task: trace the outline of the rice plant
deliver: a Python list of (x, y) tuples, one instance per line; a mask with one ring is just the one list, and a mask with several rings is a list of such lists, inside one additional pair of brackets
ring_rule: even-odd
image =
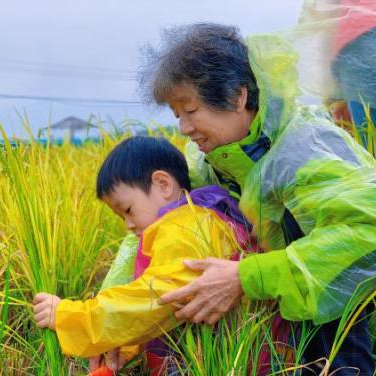
[[(0, 361), (1, 375), (82, 375), (88, 373), (86, 360), (65, 357), (61, 354), (55, 334), (47, 330), (39, 330), (33, 322), (31, 301), (36, 292), (45, 291), (69, 298), (84, 299), (93, 296), (99, 287), (124, 235), (123, 225), (95, 196), (95, 181), (97, 170), (107, 154), (119, 140), (129, 134), (113, 136), (103, 133), (101, 143), (87, 143), (77, 148), (67, 142), (60, 146), (50, 144), (42, 145), (30, 138), (27, 142), (10, 140), (0, 126), (3, 142), (0, 152)], [(266, 351), (271, 355), (270, 374), (278, 375), (297, 374), (304, 365), (302, 355), (315, 330), (304, 325), (299, 328), (299, 332), (283, 353), (287, 356), (281, 358), (281, 344), (273, 339), (273, 320), (279, 312), (270, 302), (260, 303), (245, 302), (214, 327), (186, 325), (166, 334), (167, 342), (174, 351), (173, 361), (180, 374), (197, 376), (212, 375), (255, 375)], [(328, 372), (328, 366), (335, 356), (349, 328), (356, 322), (367, 304), (373, 304), (376, 291), (359, 288), (345, 311), (329, 358), (323, 372)], [(166, 131), (163, 127), (157, 126), (150, 134), (160, 133), (180, 148), (184, 149), (185, 141), (175, 130)], [(376, 133), (368, 112), (366, 148), (376, 157)], [(125, 372), (136, 376), (148, 373), (137, 358), (127, 366)], [(356, 140), (361, 141), (361, 137), (354, 126), (351, 130)], [(371, 323), (376, 319), (371, 317)]]
[[(118, 141), (107, 136), (100, 145), (91, 144), (79, 150), (66, 143), (60, 147), (49, 145), (44, 146), (32, 141), (19, 143), (15, 148), (1, 128), (5, 148), (0, 153), (0, 190), (1, 198), (0, 241), (3, 249), (0, 258), (0, 271), (3, 270), (6, 278), (1, 282), (2, 294), (2, 308), (0, 333), (2, 342), (1, 353), (2, 370), (10, 375), (15, 374), (65, 375), (75, 369), (75, 363), (61, 355), (55, 334), (48, 330), (38, 330), (32, 320), (31, 301), (36, 292), (45, 291), (65, 297), (86, 298), (94, 292), (96, 279), (101, 280), (122, 236), (122, 228), (111, 213), (95, 197), (95, 183), (96, 171), (105, 154)], [(78, 362), (79, 370), (83, 366)]]

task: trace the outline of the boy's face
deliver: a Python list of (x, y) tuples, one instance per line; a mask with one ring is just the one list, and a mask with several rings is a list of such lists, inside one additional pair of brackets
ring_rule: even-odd
[(179, 120), (179, 126), (182, 134), (190, 137), (191, 140), (196, 143), (202, 152), (207, 153), (219, 146), (232, 143), (241, 140), (248, 134), (250, 125), (248, 121), (244, 119), (243, 113), (239, 113), (239, 111), (215, 111), (205, 104), (199, 97), (196, 91), (192, 86), (186, 85), (178, 85), (172, 92), (167, 101), (175, 115)]
[(113, 192), (103, 197), (103, 201), (119, 216), (123, 219), (127, 228), (139, 236), (146, 228), (158, 219), (158, 212), (166, 203), (157, 186), (152, 184), (149, 194), (146, 194), (142, 189), (122, 183), (118, 183)]

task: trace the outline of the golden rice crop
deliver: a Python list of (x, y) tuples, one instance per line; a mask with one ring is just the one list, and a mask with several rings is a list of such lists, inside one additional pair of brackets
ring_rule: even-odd
[[(11, 143), (0, 124), (0, 130), (5, 141), (4, 149), (0, 147), (0, 350), (0, 375), (84, 375), (88, 368), (83, 360), (62, 357), (54, 332), (38, 330), (33, 322), (31, 301), (35, 293), (45, 291), (69, 298), (84, 299), (94, 294), (99, 286), (124, 234), (123, 224), (95, 197), (95, 182), (98, 169), (107, 154), (126, 134), (114, 137), (104, 134), (101, 143), (88, 143), (78, 148), (66, 142), (61, 146), (49, 144), (44, 146), (34, 141), (31, 136), (29, 142)], [(257, 305), (252, 316), (242, 308), (221, 322), (215, 330), (206, 326), (193, 327), (189, 326), (182, 329), (179, 346), (175, 349), (187, 367), (180, 372), (193, 375), (218, 374), (225, 368), (230, 375), (248, 374), (249, 362), (256, 364), (263, 343), (267, 342), (273, 348), (270, 332), (271, 313), (267, 305)], [(355, 299), (346, 311), (342, 325), (343, 333), (347, 332), (363, 306)], [(148, 129), (150, 135), (157, 133), (166, 137), (180, 149), (184, 149), (185, 141), (177, 132), (168, 132), (162, 126), (153, 131)], [(302, 340), (295, 350), (296, 359), (294, 364), (277, 364), (279, 371), (275, 374), (286, 374), (300, 367), (300, 355), (305, 344)], [(368, 149), (374, 153), (376, 137), (373, 125), (368, 127)], [(335, 354), (343, 338), (339, 332), (331, 356)], [(304, 326), (300, 339), (309, 338), (311, 333), (304, 333)], [(254, 352), (247, 350), (252, 344)], [(171, 346), (175, 347), (171, 336)]]
[(0, 364), (0, 368), (10, 375), (27, 374), (60, 375), (65, 374), (71, 365), (71, 361), (61, 356), (55, 334), (46, 330), (42, 331), (37, 329), (32, 320), (31, 300), (36, 292), (44, 291), (57, 294), (64, 297), (86, 298), (95, 290), (95, 277), (102, 276), (123, 233), (122, 225), (107, 208), (95, 198), (95, 183), (96, 173), (105, 155), (119, 140), (105, 137), (101, 144), (88, 144), (81, 148), (77, 148), (67, 143), (60, 147), (52, 145), (43, 146), (33, 141), (12, 146), (5, 133), (1, 131), (5, 142), (5, 149), (0, 151), (0, 244), (1, 248), (0, 261), (0, 268), (2, 300), (0, 338), (2, 342)]

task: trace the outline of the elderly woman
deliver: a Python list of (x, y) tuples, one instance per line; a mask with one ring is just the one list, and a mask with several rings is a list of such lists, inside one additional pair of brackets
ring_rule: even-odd
[[(313, 324), (323, 324), (305, 351), (304, 357), (307, 362), (328, 355), (338, 326), (338, 319), (359, 284), (376, 272), (376, 163), (347, 133), (333, 126), (329, 120), (317, 112), (297, 106), (295, 100), (299, 93), (295, 65), (298, 58), (284, 41), (274, 36), (254, 37), (244, 43), (235, 28), (212, 24), (196, 24), (171, 30), (165, 33), (164, 43), (159, 51), (149, 49), (148, 62), (149, 71), (143, 75), (144, 81), (157, 104), (168, 104), (178, 119), (182, 134), (187, 135), (198, 147), (189, 154), (193, 183), (206, 184), (210, 178), (228, 189), (239, 201), (240, 208), (254, 228), (262, 254), (253, 254), (239, 262), (212, 259), (186, 262), (187, 267), (203, 271), (202, 276), (187, 286), (163, 296), (160, 303), (185, 302), (189, 296), (193, 299), (175, 314), (177, 318), (212, 324), (238, 303), (243, 294), (258, 300), (277, 299), (283, 318), (295, 321), (313, 320)], [(357, 367), (362, 375), (371, 375), (374, 370), (366, 319), (353, 327), (332, 364), (332, 369), (343, 367)]]

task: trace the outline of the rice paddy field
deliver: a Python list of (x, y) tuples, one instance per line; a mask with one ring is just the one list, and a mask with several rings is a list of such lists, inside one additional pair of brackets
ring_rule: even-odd
[[(35, 293), (42, 291), (73, 299), (85, 299), (91, 297), (97, 292), (125, 234), (123, 223), (95, 197), (95, 182), (97, 170), (107, 154), (126, 134), (114, 136), (104, 133), (101, 143), (85, 143), (78, 148), (67, 142), (59, 146), (51, 144), (43, 145), (34, 141), (31, 134), (28, 142), (11, 142), (2, 130), (3, 145), (0, 150), (0, 368), (0, 375), (88, 375), (88, 362), (84, 359), (66, 357), (61, 354), (55, 334), (51, 331), (38, 329), (32, 319), (32, 300)], [(271, 322), (276, 312), (275, 306), (268, 303), (251, 305), (248, 301), (214, 327), (186, 325), (166, 338), (175, 349), (178, 359), (175, 364), (180, 375), (239, 375), (256, 374), (256, 367), (265, 344), (269, 344), (272, 354), (277, 353), (278, 345), (271, 342)], [(300, 340), (292, 344), (284, 360), (275, 355), (271, 373), (277, 375), (298, 374), (302, 366), (301, 357), (305, 345), (316, 329), (302, 326)], [(365, 306), (373, 302), (374, 293), (366, 296), (356, 295), (346, 311), (329, 359), (324, 359), (323, 363), (329, 365), (349, 329)], [(148, 374), (139, 356), (118, 374), (141, 375)], [(176, 132), (165, 132), (165, 137), (180, 148), (184, 149), (185, 141)], [(368, 150), (374, 154), (375, 148), (374, 127), (369, 126)], [(179, 347), (174, 338), (180, 337)]]

